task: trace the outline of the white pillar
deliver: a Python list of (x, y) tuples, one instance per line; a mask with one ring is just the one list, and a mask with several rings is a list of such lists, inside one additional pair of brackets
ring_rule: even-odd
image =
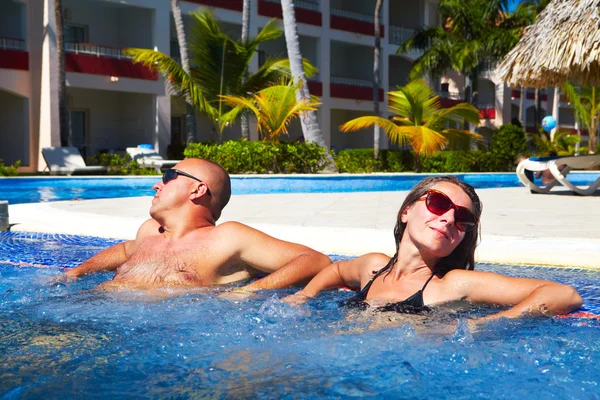
[(557, 85), (554, 88), (553, 100), (552, 115), (554, 119), (556, 122), (556, 127), (550, 131), (551, 140), (555, 139), (554, 138), (554, 136), (558, 129), (559, 123), (559, 116), (560, 94), (560, 89)]
[[(60, 146), (60, 128), (58, 95), (59, 81), (58, 76), (59, 62), (57, 52), (56, 21), (55, 19), (54, 0), (43, 0), (42, 40), (41, 64), (36, 68), (41, 68), (40, 74), (41, 78), (39, 112), (39, 142), (37, 151), (38, 153), (38, 170), (42, 170), (47, 166), (41, 154), (41, 149), (45, 147), (55, 147)], [(27, 7), (34, 7), (35, 2), (30, 2)], [(31, 42), (35, 39), (31, 37)]]
[[(153, 96), (154, 109), (153, 112), (154, 122), (153, 143), (154, 147), (163, 157), (166, 156), (166, 151), (171, 139), (171, 97), (163, 84), (160, 92)], [(170, 55), (170, 20), (171, 16), (170, 11), (170, 3), (166, 1), (155, 3), (156, 5), (152, 23), (152, 38), (154, 49)], [(158, 78), (162, 81), (162, 76)]]
[[(249, 24), (249, 40), (253, 38), (257, 35), (259, 30), (258, 17), (258, 1), (250, 1)], [(259, 65), (259, 61), (258, 52), (256, 52), (254, 56), (249, 65), (249, 71), (254, 72), (258, 71)], [(252, 125), (250, 125), (250, 129), (252, 129)]]
[(331, 75), (330, 60), (331, 44), (328, 32), (330, 31), (330, 0), (321, 0), (320, 4), (323, 24), (322, 29), (324, 35), (319, 38), (319, 48), (318, 61), (319, 75), (322, 85), (322, 93), (321, 100), (322, 104), (319, 110), (319, 121), (323, 136), (329, 149), (332, 143), (331, 132), (331, 102), (330, 87)]

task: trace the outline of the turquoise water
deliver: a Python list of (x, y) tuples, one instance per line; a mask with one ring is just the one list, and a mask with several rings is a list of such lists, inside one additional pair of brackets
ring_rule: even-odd
[[(12, 204), (66, 200), (145, 196), (153, 195), (152, 185), (161, 178), (158, 176), (147, 178), (0, 178), (0, 200), (7, 200)], [(380, 174), (376, 175), (347, 175), (325, 176), (314, 175), (298, 176), (236, 176), (232, 177), (232, 194), (304, 193), (350, 192), (365, 191), (386, 191), (409, 190), (418, 182), (431, 174)], [(496, 174), (454, 174), (460, 179), (472, 185), (476, 188), (517, 187), (522, 186), (514, 173)], [(570, 173), (569, 180), (576, 185), (590, 184), (600, 177), (600, 173)]]
[[(437, 309), (426, 321), (413, 316), (401, 320), (397, 315), (354, 313), (338, 307), (337, 302), (352, 294), (344, 291), (328, 291), (302, 307), (293, 307), (278, 301), (294, 289), (265, 291), (247, 300), (230, 301), (219, 297), (225, 289), (201, 289), (196, 292), (170, 297), (152, 297), (136, 292), (115, 294), (99, 292), (93, 288), (112, 277), (110, 273), (94, 274), (72, 282), (60, 281), (63, 266), (71, 267), (116, 241), (65, 235), (14, 233), (0, 233), (0, 399), (124, 398), (214, 398), (223, 399), (254, 398), (269, 399), (290, 398), (531, 399), (598, 399), (600, 395), (600, 320), (587, 318), (545, 318), (497, 321), (471, 333), (465, 319), (495, 312), (494, 308), (476, 308), (465, 304)], [(600, 272), (537, 267), (494, 266), (479, 264), (476, 268), (517, 276), (546, 278), (573, 285), (584, 297), (584, 311), (600, 314)]]

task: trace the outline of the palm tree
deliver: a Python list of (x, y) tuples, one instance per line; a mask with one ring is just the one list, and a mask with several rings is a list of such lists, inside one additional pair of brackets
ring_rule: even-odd
[[(375, 7), (374, 20), (374, 32), (375, 36), (373, 80), (374, 112), (375, 116), (379, 116), (379, 96), (380, 76), (379, 66), (381, 42), (380, 33), (380, 13), (382, 4), (382, 0), (377, 0)], [(375, 124), (374, 129), (374, 158), (378, 159), (380, 143), (380, 130), (379, 125)]]
[(522, 20), (518, 18), (512, 18), (506, 12), (506, 0), (442, 0), (439, 4), (439, 10), (444, 26), (435, 26), (419, 29), (397, 52), (402, 52), (416, 49), (424, 51), (422, 56), (415, 61), (409, 76), (413, 80), (429, 73), (437, 77), (441, 76), (446, 70), (453, 69), (465, 77), (465, 87), (464, 91), (465, 101), (469, 103), (474, 102), (478, 88), (479, 71), (484, 61), (496, 61), (501, 58), (516, 45), (523, 32)]
[(69, 126), (69, 115), (67, 107), (66, 79), (65, 64), (64, 28), (64, 24), (62, 4), (62, 0), (54, 0), (54, 8), (56, 24), (57, 58), (58, 56), (58, 81), (59, 79), (58, 92), (59, 120), (59, 126), (61, 146), (69, 146), (71, 143), (71, 138)]
[[(182, 69), (189, 75), (191, 73), (190, 62), (188, 55), (188, 49), (181, 9), (179, 0), (170, 0), (176, 29)], [(186, 99), (186, 145), (196, 141), (196, 118), (194, 106), (192, 102)]]
[[(230, 38), (220, 27), (218, 22), (210, 11), (191, 12), (194, 22), (192, 38), (189, 44), (192, 51), (190, 75), (174, 60), (164, 53), (147, 49), (125, 49), (126, 54), (133, 55), (133, 62), (140, 62), (166, 76), (175, 88), (212, 122), (216, 139), (220, 141), (222, 130), (226, 125), (220, 123), (221, 117), (231, 110), (229, 105), (219, 100), (222, 95), (244, 96), (258, 91), (269, 86), (283, 77), (291, 77), (289, 61), (285, 59), (268, 59), (255, 73), (251, 74), (244, 80), (250, 61), (258, 49), (260, 43), (280, 37), (282, 33), (273, 20), (266, 24), (256, 37), (243, 44)], [(307, 62), (303, 65), (309, 73), (316, 73), (316, 69)]]
[[(250, 0), (243, 0), (242, 26), (242, 32), (241, 36), (242, 44), (246, 44), (249, 38), (250, 26), (249, 20), (250, 16)], [(241, 134), (242, 138), (246, 139), (250, 139), (249, 130), (249, 126), (248, 113), (242, 112), (240, 120), (241, 128)], [(246, 77), (245, 75), (244, 81)]]
[(308, 99), (297, 99), (296, 94), (302, 83), (289, 80), (288, 84), (282, 81), (277, 84), (261, 90), (254, 94), (251, 99), (243, 96), (222, 96), (223, 101), (233, 107), (232, 111), (225, 116), (222, 123), (228, 123), (227, 119), (235, 119), (235, 114), (248, 110), (253, 114), (258, 123), (258, 129), (259, 133), (264, 140), (278, 141), (281, 134), (288, 134), (288, 127), (291, 120), (298, 117), (303, 113), (311, 111), (315, 111), (320, 103), (317, 98), (312, 97)]
[(470, 104), (462, 103), (450, 108), (442, 108), (439, 98), (424, 80), (413, 80), (403, 87), (398, 86), (398, 91), (392, 91), (388, 92), (390, 113), (395, 115), (390, 120), (375, 116), (360, 117), (347, 122), (340, 127), (342, 131), (347, 132), (367, 128), (377, 124), (385, 131), (391, 142), (399, 144), (410, 143), (415, 153), (415, 171), (420, 172), (420, 157), (430, 155), (439, 151), (449, 145), (456, 147), (467, 147), (471, 138), (482, 140), (482, 136), (470, 131), (453, 128), (458, 124), (466, 121), (477, 125), (480, 121), (478, 110)]
[(581, 126), (587, 127), (589, 137), (588, 148), (588, 153), (594, 154), (596, 146), (596, 137), (600, 124), (600, 87), (583, 87), (578, 90), (568, 82), (563, 85), (563, 90), (572, 104), (574, 109), (575, 115)]
[[(300, 82), (297, 94), (298, 101), (307, 101), (311, 98), (306, 78), (305, 70), (303, 66), (299, 43), (293, 0), (281, 0), (282, 12), (287, 50), (292, 74), (294, 80)], [(326, 149), (326, 144), (317, 121), (317, 115), (315, 110), (302, 113), (301, 117), (301, 121), (304, 138), (308, 142), (315, 142)]]

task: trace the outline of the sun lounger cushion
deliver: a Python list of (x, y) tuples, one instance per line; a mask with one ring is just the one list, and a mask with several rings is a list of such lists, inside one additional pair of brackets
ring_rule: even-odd
[(107, 171), (107, 167), (101, 166), (87, 166), (77, 148), (73, 147), (47, 147), (42, 149), (42, 155), (51, 174), (63, 174), (70, 175), (76, 173), (99, 173)]

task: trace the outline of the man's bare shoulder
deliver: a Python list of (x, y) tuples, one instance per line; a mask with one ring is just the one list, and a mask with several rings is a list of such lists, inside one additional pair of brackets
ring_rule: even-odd
[(138, 230), (136, 237), (136, 240), (141, 240), (147, 237), (160, 235), (162, 229), (160, 224), (156, 220), (152, 219), (149, 219), (143, 223)]

